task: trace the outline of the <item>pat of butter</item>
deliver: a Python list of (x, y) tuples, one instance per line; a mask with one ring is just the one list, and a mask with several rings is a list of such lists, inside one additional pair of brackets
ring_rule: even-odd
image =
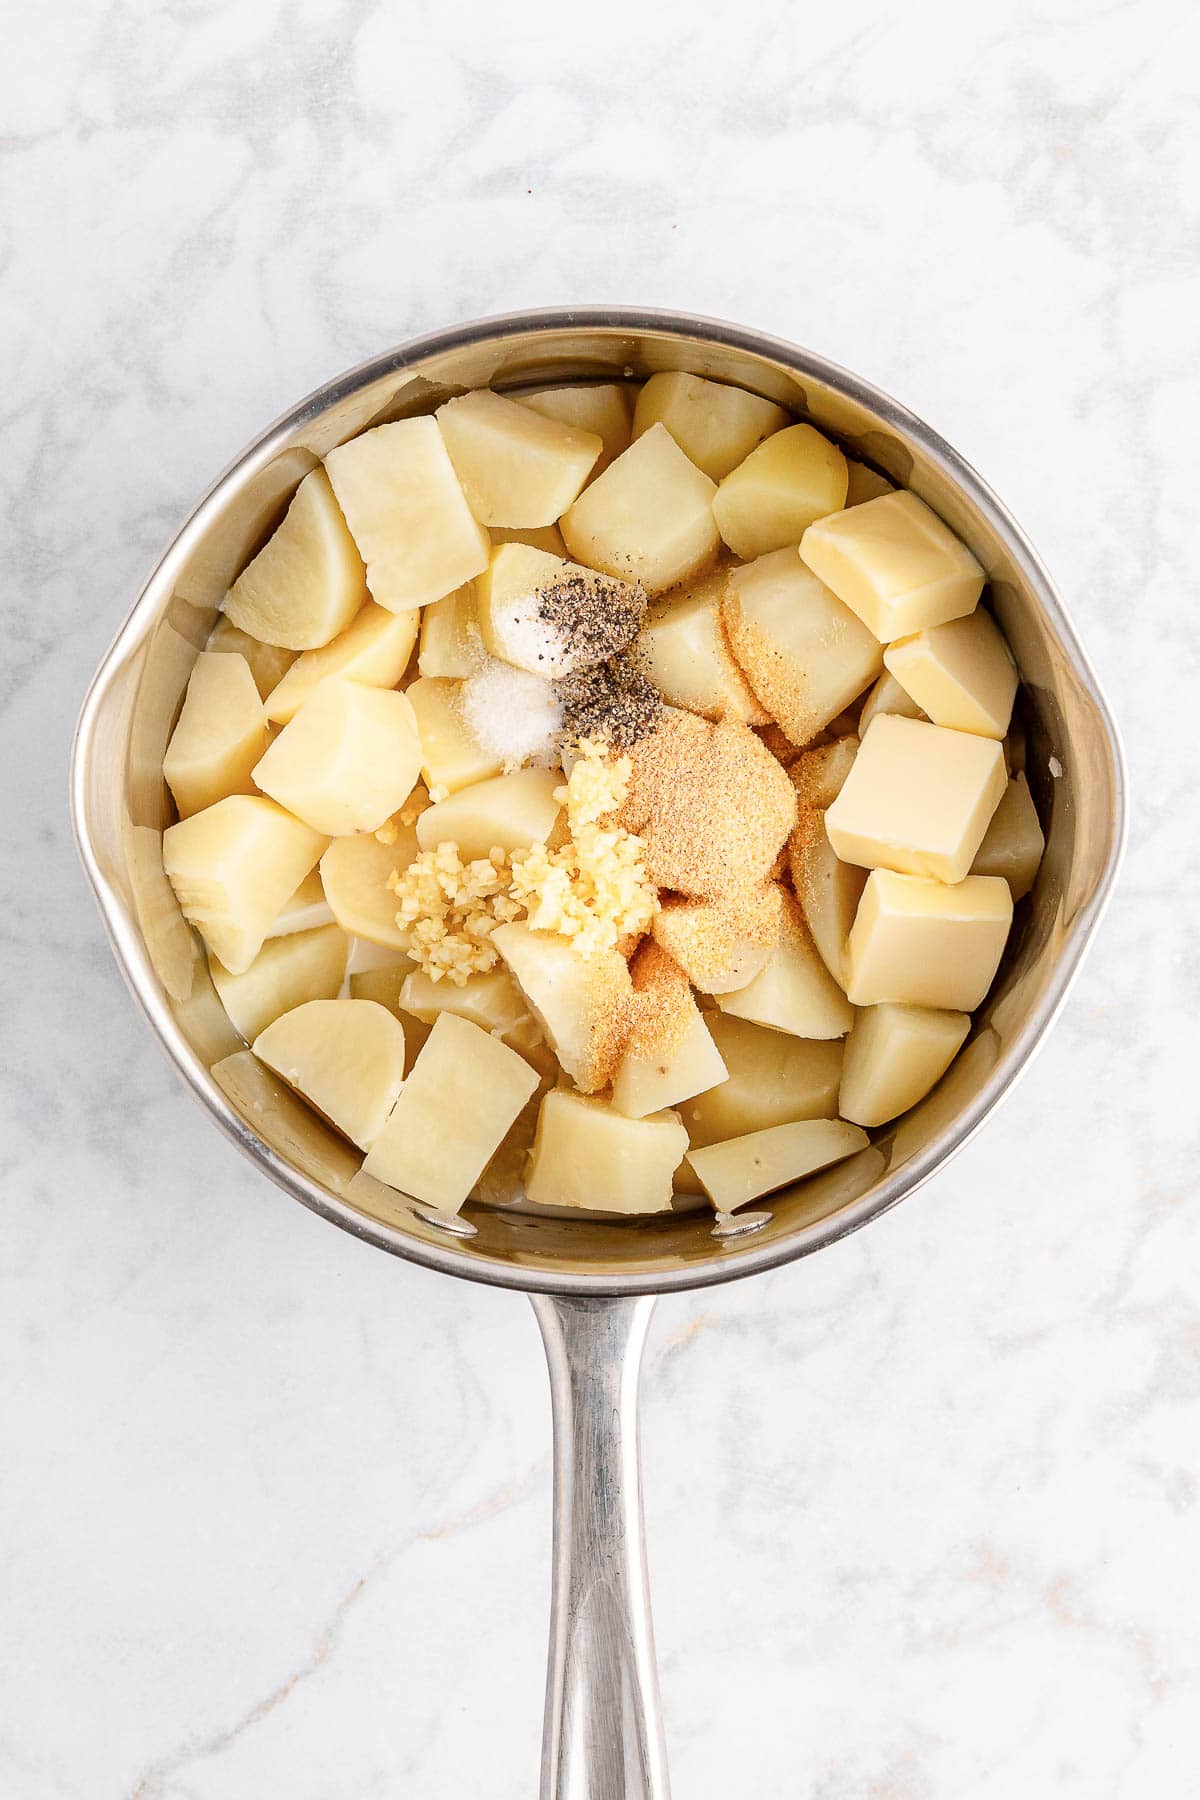
[(973, 555), (926, 504), (906, 490), (883, 495), (816, 521), (805, 530), (800, 545), (801, 558), (819, 578), (884, 643), (973, 612), (983, 587), (984, 571)]
[(979, 609), (969, 615), (925, 630), (890, 645), (884, 656), (885, 666), (934, 724), (1001, 740), (1007, 731), (1018, 682), (1017, 670), (1001, 632), (988, 614)]
[(993, 817), (972, 867), (972, 874), (1000, 876), (1007, 880), (1015, 903), (1032, 889), (1044, 848), (1044, 836), (1025, 777), (1018, 775), (1009, 781), (1006, 791)]
[(954, 885), (877, 869), (869, 876), (848, 943), (848, 997), (855, 1006), (872, 1006), (886, 1002), (970, 1012), (983, 1000), (996, 973), (1011, 924), (1013, 903), (1008, 884), (1002, 878), (972, 875)]
[(845, 862), (958, 883), (967, 875), (1007, 785), (1003, 750), (999, 742), (890, 714), (874, 717), (843, 786), (826, 814), (827, 833), (837, 855)]
[(967, 1013), (890, 1003), (861, 1008), (846, 1042), (838, 1109), (841, 1116), (863, 1127), (876, 1127), (893, 1120), (926, 1096), (948, 1067), (966, 1038), (971, 1022)]

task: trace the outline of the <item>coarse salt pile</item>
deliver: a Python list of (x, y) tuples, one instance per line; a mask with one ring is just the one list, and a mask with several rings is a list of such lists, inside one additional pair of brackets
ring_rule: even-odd
[(478, 743), (502, 762), (506, 773), (527, 764), (550, 767), (557, 759), (557, 748), (564, 721), (563, 705), (549, 680), (490, 656), (463, 682), (459, 702), (464, 719)]

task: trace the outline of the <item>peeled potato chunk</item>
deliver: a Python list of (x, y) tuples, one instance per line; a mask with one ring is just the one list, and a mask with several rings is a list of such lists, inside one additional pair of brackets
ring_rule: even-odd
[(491, 527), (489, 533), (493, 546), (505, 543), (520, 543), (565, 559), (567, 555), (566, 545), (556, 524), (538, 528), (533, 527), (509, 528)]
[[(484, 647), (491, 655), (533, 673), (552, 680), (615, 653), (634, 638), (644, 615), (647, 597), (640, 587), (590, 570), (525, 545), (509, 544), (494, 548), (489, 565), (476, 584), (478, 621)], [(585, 635), (577, 642), (554, 643), (556, 634), (544, 616), (548, 606), (572, 611), (601, 604), (607, 628), (598, 644)]]
[(314, 828), (330, 836), (375, 830), (384, 824), (410, 794), (421, 770), (421, 748), (414, 711), (406, 695), (330, 676), (319, 684), (255, 767), (254, 778), (260, 788)]
[(704, 994), (719, 995), (742, 989), (763, 970), (778, 943), (781, 929), (783, 890), (772, 881), (714, 900), (692, 899), (682, 895), (665, 895), (651, 925), (652, 937), (680, 967), (691, 983)]
[(698, 1147), (775, 1125), (806, 1119), (835, 1116), (843, 1058), (843, 1040), (810, 1040), (793, 1037), (717, 1011), (706, 1018), (707, 1027), (728, 1071), (726, 1080), (687, 1101), (680, 1109), (692, 1146)]
[(435, 418), (417, 417), (375, 427), (330, 452), (325, 461), (328, 475), (365, 564), (367, 584), (376, 603), (399, 613), (445, 596), (481, 572), (486, 565), (490, 547), (487, 532), (472, 515)]
[(631, 966), (634, 995), (631, 1026), (625, 1050), (613, 1080), (612, 1104), (617, 1111), (637, 1119), (666, 1109), (724, 1080), (726, 1070), (706, 1023), (694, 1001), (686, 975), (659, 945), (651, 941), (639, 950)]
[(804, 751), (790, 763), (788, 770), (802, 811), (807, 808), (825, 809), (833, 803), (843, 787), (857, 756), (860, 741), (857, 736), (848, 735)]
[(838, 1119), (816, 1119), (768, 1127), (725, 1142), (689, 1150), (688, 1161), (718, 1212), (731, 1212), (756, 1199), (843, 1159), (866, 1147), (870, 1141), (863, 1129)]
[(231, 654), (243, 656), (250, 667), (260, 698), (265, 700), (277, 686), (295, 659), (296, 652), (263, 642), (237, 627), (226, 616), (220, 615), (208, 638), (206, 650), (214, 654)]
[(550, 526), (576, 498), (604, 447), (598, 434), (566, 425), (490, 390), (480, 389), (450, 400), (437, 409), (436, 419), (472, 513), (482, 524), (513, 528)]
[(723, 616), (732, 650), (755, 693), (794, 743), (804, 746), (876, 678), (882, 667), (882, 652), (876, 639), (834, 595), (805, 569), (795, 549), (785, 547), (730, 573), (723, 604)]
[(924, 721), (928, 717), (914, 699), (909, 695), (895, 675), (887, 667), (872, 688), (863, 705), (858, 722), (858, 735), (864, 735), (872, 719), (881, 712)]
[(559, 772), (536, 768), (527, 768), (471, 785), (422, 811), (415, 825), (421, 850), (436, 849), (442, 842), (455, 842), (463, 862), (485, 858), (493, 847), (512, 852), (549, 840), (563, 808), (556, 795), (563, 790)]
[(375, 1001), (397, 1016), (401, 1016), (400, 997), (404, 982), (417, 966), (405, 955), (397, 961), (380, 966), (354, 971), (348, 977), (349, 996)]
[(421, 613), (420, 646), (418, 657), (418, 670), (421, 677), (463, 678), (469, 675), (480, 661), (481, 650), (474, 583), (467, 583), (452, 593), (426, 606)]
[(333, 913), (326, 899), (318, 870), (314, 869), (300, 883), (272, 924), (267, 939), (273, 939), (311, 930), (334, 922)]
[(825, 965), (844, 992), (849, 980), (848, 941), (867, 877), (865, 869), (840, 861), (829, 841), (822, 811), (811, 809), (803, 813), (789, 840), (789, 864), (796, 896), (813, 941)]
[(325, 1118), (361, 1149), (368, 1150), (379, 1136), (400, 1092), (405, 1062), (404, 1030), (399, 1020), (384, 1007), (363, 999), (314, 999), (282, 1015), (257, 1036), (252, 1047), (255, 1055), (299, 1092)]
[(562, 387), (547, 387), (513, 396), (519, 403), (549, 418), (600, 437), (603, 448), (590, 473), (592, 480), (617, 456), (627, 449), (631, 440), (634, 389), (627, 383), (584, 383)]
[(853, 1008), (819, 956), (799, 908), (789, 900), (785, 902), (781, 940), (762, 972), (750, 983), (736, 992), (716, 997), (721, 1011), (800, 1037), (818, 1039), (843, 1037), (853, 1023)]
[(441, 1210), (455, 1213), (467, 1198), (486, 1165), (537, 1086), (538, 1075), (523, 1058), (480, 1027), (445, 1010), (439, 1014), (387, 1120), (364, 1162), (365, 1171), (379, 1180)]
[(870, 466), (847, 457), (848, 481), (845, 508), (849, 508), (894, 491), (894, 484)]
[(755, 726), (768, 723), (770, 716), (752, 691), (732, 653), (721, 616), (721, 606), (729, 571), (724, 569), (695, 582), (676, 595), (668, 596), (649, 613), (637, 640), (636, 653), (640, 666), (669, 704), (715, 719), (734, 718)]
[(806, 529), (816, 521), (845, 507), (848, 475), (845, 457), (837, 447), (809, 424), (794, 424), (767, 438), (721, 481), (712, 508), (721, 537), (735, 555), (748, 560), (788, 546), (798, 545)]
[(462, 987), (446, 981), (435, 981), (425, 971), (414, 968), (407, 977), (400, 992), (400, 1009), (417, 1019), (432, 1024), (442, 1012), (450, 1012), (475, 1024), (520, 1050), (541, 1038), (536, 1026), (532, 1034), (528, 1028), (533, 1022), (528, 1005), (508, 970), (502, 967), (470, 976)]
[(349, 943), (345, 933), (335, 924), (269, 939), (244, 973), (233, 975), (215, 958), (210, 959), (210, 971), (215, 988), (235, 1029), (249, 1044), (278, 1017), (311, 999), (335, 999), (344, 979)]
[(414, 828), (395, 825), (395, 836), (385, 829), (389, 842), (382, 842), (375, 834), (365, 833), (335, 839), (321, 857), (320, 872), (325, 894), (337, 922), (346, 932), (379, 946), (403, 951), (408, 940), (395, 922), (399, 903), (386, 883), (394, 871), (408, 869), (420, 850)]
[(885, 665), (935, 724), (1002, 740), (1007, 731), (1018, 684), (1018, 673), (1007, 645), (995, 622), (979, 607), (971, 615), (931, 627), (889, 645), (884, 655)]
[(460, 708), (461, 682), (446, 679), (421, 677), (404, 690), (416, 716), (420, 743), (421, 772), (429, 790), (444, 789), (449, 793), (500, 774), (503, 766), (501, 759), (483, 747), (472, 733)]
[(856, 1007), (892, 1002), (966, 1012), (973, 1011), (984, 999), (997, 970), (1011, 926), (1013, 902), (1007, 882), (998, 877), (970, 875), (954, 884), (876, 869), (869, 875), (849, 941), (849, 998)]
[(343, 632), (322, 648), (305, 652), (295, 660), (270, 695), (266, 707), (267, 718), (276, 723), (288, 723), (324, 678), (334, 675), (369, 686), (392, 689), (405, 673), (416, 638), (420, 613), (415, 609), (396, 614), (369, 601)]
[(544, 1096), (525, 1180), (526, 1197), (535, 1204), (634, 1215), (670, 1210), (672, 1198), (672, 1178), (687, 1149), (687, 1134), (676, 1112), (667, 1111), (634, 1120), (598, 1100), (557, 1088)]
[(230, 589), (224, 603), (224, 612), (232, 624), (262, 641), (296, 651), (322, 647), (346, 628), (368, 597), (363, 561), (325, 471), (317, 468), (302, 480), (280, 526)]
[(242, 974), (257, 956), (275, 919), (299, 884), (319, 860), (328, 838), (263, 796), (231, 796), (173, 826), (163, 834), (163, 865), (185, 917), (197, 927), (209, 948), (232, 974)]
[(685, 456), (664, 426), (656, 423), (594, 480), (559, 522), (572, 558), (623, 580), (640, 583), (648, 593), (658, 593), (705, 569), (716, 557), (721, 542), (711, 513), (715, 484)]
[(973, 612), (984, 583), (984, 571), (973, 555), (925, 503), (911, 492), (897, 490), (813, 523), (805, 532), (800, 546), (803, 561), (874, 634), (883, 644)]
[(202, 651), (192, 669), (181, 713), (164, 756), (163, 773), (182, 819), (232, 794), (255, 792), (251, 772), (267, 747), (267, 733), (262, 704), (250, 667), (242, 657)]
[(629, 971), (623, 957), (614, 949), (583, 958), (567, 939), (554, 933), (536, 931), (520, 921), (496, 926), (489, 939), (510, 969), (567, 1075), (586, 1093), (607, 1086), (625, 1047), (633, 989)]
[(640, 437), (656, 423), (662, 423), (691, 461), (717, 483), (749, 455), (761, 441), (789, 424), (789, 414), (780, 406), (738, 387), (726, 385), (682, 371), (663, 371), (650, 376), (638, 395), (633, 417), (633, 438)]
[(846, 1042), (839, 1105), (841, 1116), (867, 1128), (886, 1124), (925, 1097), (946, 1070), (966, 1038), (971, 1023), (967, 1013), (888, 1003), (861, 1008)]
[(1014, 903), (1024, 897), (1032, 888), (1044, 849), (1044, 837), (1035, 807), (1024, 775), (1018, 775), (1009, 781), (971, 867), (971, 874), (1000, 876), (1007, 880)]

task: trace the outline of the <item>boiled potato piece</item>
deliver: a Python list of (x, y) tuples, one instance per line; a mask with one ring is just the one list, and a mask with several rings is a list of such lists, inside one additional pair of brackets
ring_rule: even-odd
[(522, 922), (496, 926), (489, 939), (512, 973), (567, 1075), (586, 1093), (607, 1086), (625, 1048), (633, 989), (625, 959), (614, 949), (583, 958), (567, 939), (554, 933), (535, 931)]
[(721, 481), (711, 509), (722, 539), (736, 555), (747, 560), (799, 543), (806, 529), (825, 515), (840, 511), (845, 505), (848, 476), (845, 455), (809, 424), (794, 424), (769, 436)]
[(234, 625), (222, 614), (214, 626), (206, 645), (207, 651), (214, 654), (233, 654), (243, 656), (251, 669), (260, 697), (265, 700), (276, 687), (295, 659), (296, 652), (262, 642)]
[(520, 1050), (542, 1040), (524, 997), (506, 968), (498, 967), (487, 972), (471, 975), (461, 987), (446, 981), (435, 981), (424, 970), (412, 969), (400, 992), (400, 1009), (417, 1019), (432, 1024), (441, 1012), (450, 1012), (477, 1025)]
[(868, 1146), (870, 1140), (861, 1128), (838, 1119), (816, 1119), (772, 1126), (725, 1142), (690, 1150), (687, 1159), (718, 1212), (732, 1212), (756, 1198), (797, 1181)]
[(801, 559), (884, 644), (973, 612), (986, 577), (973, 555), (928, 506), (909, 490), (886, 494), (816, 522), (807, 529), (801, 543)]
[(663, 1111), (725, 1079), (726, 1069), (693, 998), (687, 976), (657, 943), (651, 942), (640, 948), (631, 966), (634, 995), (631, 1026), (623, 1056), (614, 1076), (612, 1102), (617, 1111), (636, 1118)]
[(549, 841), (562, 810), (560, 773), (538, 768), (525, 768), (472, 785), (427, 808), (416, 820), (416, 833), (421, 850), (436, 849), (442, 842), (455, 842), (463, 862), (485, 858), (493, 847), (511, 852)]
[(592, 480), (617, 456), (627, 449), (631, 440), (634, 390), (628, 383), (584, 383), (563, 387), (547, 387), (513, 396), (518, 402), (547, 417), (600, 437), (603, 448), (590, 473)]
[(723, 616), (731, 647), (754, 692), (793, 742), (803, 747), (877, 677), (882, 668), (882, 650), (870, 631), (803, 565), (794, 547), (772, 552), (730, 573), (723, 603)]
[(163, 864), (185, 918), (197, 926), (208, 947), (232, 974), (243, 974), (259, 952), (272, 925), (296, 887), (318, 861), (329, 840), (263, 796), (231, 796), (169, 828), (163, 835)]
[(523, 1058), (480, 1027), (447, 1011), (440, 1012), (387, 1121), (363, 1164), (367, 1174), (445, 1212), (456, 1212), (470, 1193), (486, 1165), (538, 1085), (538, 1075)]
[(762, 972), (777, 945), (781, 931), (783, 890), (772, 881), (758, 887), (722, 900), (691, 899), (681, 895), (665, 895), (650, 927), (654, 939), (678, 965), (692, 984), (707, 996), (736, 992)]
[(803, 1038), (831, 1039), (843, 1036), (853, 1023), (853, 1008), (820, 957), (798, 906), (786, 899), (780, 942), (763, 971), (750, 983), (736, 992), (716, 997), (721, 1011)]
[(318, 870), (314, 869), (300, 883), (272, 924), (268, 936), (268, 940), (314, 929), (319, 926), (334, 923), (333, 913), (326, 899)]
[(971, 615), (931, 627), (889, 645), (884, 654), (885, 666), (902, 684), (934, 724), (1002, 740), (1007, 731), (1018, 684), (1017, 668), (1000, 630), (989, 615), (978, 607)]
[(163, 773), (182, 819), (232, 794), (252, 794), (255, 790), (251, 772), (267, 748), (267, 732), (262, 703), (250, 667), (241, 656), (202, 652), (195, 661), (181, 712), (164, 756)]
[(254, 779), (261, 789), (315, 829), (331, 837), (380, 828), (411, 794), (421, 768), (421, 748), (414, 711), (406, 695), (330, 676), (322, 680), (254, 768)]
[(401, 1016), (400, 996), (404, 983), (416, 966), (406, 955), (396, 962), (351, 972), (348, 979), (349, 995), (353, 998), (370, 1000), (382, 1005), (396, 1016)]
[(676, 1113), (668, 1111), (633, 1120), (600, 1101), (557, 1088), (544, 1096), (525, 1180), (526, 1196), (535, 1204), (633, 1215), (670, 1210), (673, 1176), (687, 1149), (687, 1134)]
[[(646, 596), (641, 588), (523, 545), (511, 544), (495, 547), (488, 568), (476, 584), (478, 621), (484, 647), (493, 656), (541, 677), (555, 679), (615, 652), (633, 639), (645, 614)], [(611, 626), (599, 650), (585, 642), (554, 650), (550, 630), (541, 615), (548, 596), (565, 595), (573, 608), (590, 599), (604, 602)]]
[(712, 381), (683, 371), (663, 371), (650, 376), (638, 395), (633, 422), (633, 438), (641, 437), (656, 422), (662, 423), (691, 461), (717, 483), (745, 460), (761, 441), (789, 424), (789, 415), (783, 407), (740, 388)]
[(888, 1001), (971, 1013), (983, 1000), (997, 970), (1011, 926), (1013, 903), (1007, 881), (997, 877), (970, 875), (954, 884), (877, 869), (869, 875), (849, 941), (849, 998), (859, 1007)]
[(846, 510), (887, 493), (894, 491), (894, 484), (869, 466), (847, 457), (848, 482), (845, 503)]
[(863, 705), (858, 722), (858, 735), (864, 735), (872, 719), (879, 713), (894, 714), (923, 721), (927, 716), (913, 698), (908, 694), (894, 674), (887, 667), (872, 688)]
[(803, 812), (789, 842), (789, 864), (796, 896), (813, 941), (825, 965), (844, 992), (849, 980), (848, 941), (866, 881), (866, 870), (840, 861), (829, 842), (822, 811), (813, 809)]
[(249, 1044), (278, 1017), (311, 999), (333, 999), (338, 995), (344, 978), (349, 944), (346, 934), (333, 924), (269, 939), (245, 972), (234, 976), (214, 957), (209, 960), (213, 984), (235, 1029)]
[(396, 924), (397, 899), (386, 883), (395, 870), (405, 871), (415, 859), (420, 849), (414, 828), (393, 823), (397, 834), (388, 844), (369, 832), (333, 840), (321, 858), (320, 873), (325, 895), (337, 922), (350, 934), (381, 947), (404, 950), (408, 939)]
[(230, 589), (223, 610), (232, 624), (262, 641), (296, 651), (322, 647), (346, 628), (368, 597), (363, 561), (324, 469), (315, 469), (301, 481), (282, 523)]
[(471, 513), (435, 418), (417, 417), (375, 427), (329, 453), (325, 460), (329, 478), (366, 565), (367, 581), (373, 600), (392, 611), (401, 612), (441, 598), (470, 580), (486, 566), (490, 545), (487, 533)]
[(1044, 838), (1036, 810), (1024, 775), (1018, 775), (1011, 779), (991, 821), (971, 868), (971, 874), (1005, 877), (1015, 902), (1023, 898), (1032, 888), (1044, 849)]
[(900, 1115), (925, 1097), (945, 1072), (965, 1040), (970, 1027), (969, 1014), (914, 1006), (885, 1003), (860, 1009), (846, 1042), (839, 1105), (841, 1116), (865, 1127), (881, 1126)]
[(627, 581), (640, 583), (649, 593), (658, 593), (702, 571), (715, 560), (721, 542), (711, 513), (715, 484), (683, 454), (665, 427), (656, 423), (595, 479), (559, 522), (570, 554), (579, 562)]
[(599, 435), (566, 425), (490, 390), (480, 389), (452, 399), (437, 409), (437, 423), (472, 512), (482, 524), (510, 528), (550, 526), (575, 500), (604, 447)]
[(281, 1015), (253, 1040), (254, 1055), (306, 1098), (317, 1111), (361, 1149), (368, 1150), (380, 1134), (400, 1092), (405, 1062), (404, 1026), (386, 1008), (370, 1001), (355, 999), (315, 999)]
[(782, 1123), (835, 1116), (843, 1058), (843, 1041), (798, 1039), (720, 1012), (707, 1015), (706, 1024), (728, 1071), (727, 1080), (687, 1101), (680, 1109), (692, 1146), (698, 1147)]
[(480, 661), (481, 649), (474, 584), (469, 583), (424, 608), (421, 615), (420, 646), (418, 657), (418, 670), (421, 677), (463, 678), (469, 675)]
[(721, 605), (729, 570), (720, 570), (659, 603), (648, 615), (637, 640), (636, 655), (641, 667), (668, 703), (713, 719), (736, 718), (754, 726), (768, 723), (769, 715), (751, 690), (732, 653), (721, 616)]
[(539, 528), (528, 527), (515, 529), (492, 527), (489, 533), (493, 546), (505, 543), (520, 543), (565, 559), (567, 555), (566, 545), (556, 524)]
[(416, 638), (420, 614), (415, 608), (397, 614), (368, 601), (346, 629), (324, 647), (303, 653), (295, 660), (267, 700), (266, 717), (275, 723), (288, 723), (322, 680), (333, 674), (371, 687), (392, 688), (399, 682), (407, 667)]
[(405, 690), (416, 716), (420, 742), (421, 772), (429, 790), (444, 789), (449, 793), (500, 774), (503, 767), (502, 760), (483, 747), (470, 730), (459, 705), (462, 683), (448, 679), (420, 677)]
[(859, 747), (859, 739), (855, 736), (846, 736), (805, 751), (793, 760), (788, 769), (801, 809), (810, 808), (826, 809), (837, 798), (855, 761)]

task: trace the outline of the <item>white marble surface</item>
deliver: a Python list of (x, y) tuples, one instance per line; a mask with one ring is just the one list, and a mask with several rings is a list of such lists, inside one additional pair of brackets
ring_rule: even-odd
[(85, 681), (154, 555), (197, 491), (260, 425), (336, 369), (425, 327), (529, 304), (627, 300), (726, 315), (811, 344), (890, 388), (956, 441), (1010, 502), (1060, 577), (1126, 731), (1137, 811), (1119, 899), (1037, 1071), (951, 1171), (866, 1233), (773, 1278), (659, 1307), (644, 1396), (649, 1528), (667, 1719), (678, 1800), (1189, 1800), (1199, 1782), (1200, 1250), (1195, 1019), (1200, 1008), (1195, 531), (1200, 353), (1200, 34), (1184, 0), (833, 7), (606, 4), (601, 10), (309, 0), (42, 2), (25, 11), (0, 64), (4, 555), (0, 770), (4, 807), (0, 1323), (0, 1791), (5, 1800), (356, 1800), (388, 1795), (529, 1800), (535, 1789), (548, 1576), (548, 1407), (533, 1319), (522, 1300), (437, 1279), (351, 1242), (254, 1177), (183, 1095), (119, 985), (73, 854), (63, 803), (68, 736)]

